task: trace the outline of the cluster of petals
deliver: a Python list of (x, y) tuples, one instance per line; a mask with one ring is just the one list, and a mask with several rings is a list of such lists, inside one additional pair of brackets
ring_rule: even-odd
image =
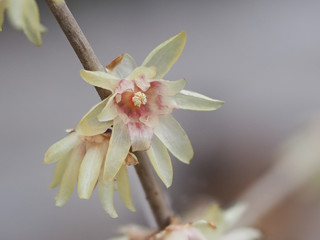
[(185, 79), (170, 81), (162, 79), (179, 57), (184, 47), (187, 33), (183, 31), (158, 46), (147, 56), (142, 65), (138, 67), (130, 55), (124, 54), (114, 60), (106, 67), (107, 72), (82, 70), (81, 75), (84, 80), (93, 85), (110, 91), (111, 95), (107, 98), (93, 107), (82, 119), (76, 128), (77, 132), (87, 136), (92, 136), (103, 133), (112, 126), (112, 134), (109, 149), (107, 153), (104, 170), (104, 179), (110, 181), (118, 172), (129, 151), (146, 151), (157, 173), (167, 187), (171, 186), (173, 171), (168, 149), (177, 159), (188, 164), (193, 156), (193, 149), (187, 134), (171, 114), (174, 109), (183, 109), (203, 111), (215, 110), (224, 103), (191, 91), (183, 90), (186, 84)]
[(105, 181), (102, 176), (104, 163), (110, 140), (110, 132), (105, 133), (90, 137), (81, 135), (72, 129), (67, 136), (54, 144), (47, 150), (44, 160), (45, 163), (52, 163), (57, 162), (53, 178), (50, 185), (51, 189), (59, 185), (59, 191), (56, 197), (56, 206), (64, 206), (70, 197), (77, 182), (78, 196), (83, 199), (89, 199), (95, 187), (97, 186), (101, 203), (105, 211), (112, 217), (117, 217), (117, 213), (114, 208), (113, 199), (114, 190), (117, 190), (122, 201), (129, 210), (135, 211), (131, 198), (129, 180), (126, 165), (136, 164), (138, 159), (131, 153), (126, 156), (126, 159), (115, 177), (113, 181)]
[(248, 227), (244, 227), (236, 229), (232, 229), (232, 227), (239, 219), (242, 215), (245, 209), (242, 205), (236, 205), (225, 211), (222, 211), (216, 204), (212, 204), (202, 213), (201, 220), (192, 220), (185, 224), (181, 223), (172, 223), (163, 230), (159, 232), (153, 232), (149, 229), (138, 226), (132, 225), (122, 228), (123, 236), (112, 238), (112, 240), (134, 240), (138, 239), (151, 240), (257, 240), (261, 239), (261, 232), (256, 229)]
[(22, 30), (29, 40), (29, 41), (38, 46), (42, 44), (41, 33), (46, 31), (45, 27), (40, 23), (40, 17), (39, 10), (37, 4), (35, 0), (0, 0), (0, 30), (1, 32), (3, 23), (4, 19), (4, 14), (7, 9), (7, 13), (10, 23), (18, 30)]

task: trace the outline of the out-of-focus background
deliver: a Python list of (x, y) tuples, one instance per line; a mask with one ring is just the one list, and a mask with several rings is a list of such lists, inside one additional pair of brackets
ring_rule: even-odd
[[(181, 57), (165, 78), (175, 80), (184, 77), (188, 80), (187, 88), (224, 101), (226, 105), (214, 112), (175, 111), (175, 116), (187, 132), (194, 146), (195, 156), (189, 167), (174, 159), (174, 185), (168, 190), (174, 207), (179, 212), (185, 210), (199, 196), (209, 196), (226, 206), (231, 204), (268, 171), (277, 160), (277, 152), (281, 143), (305, 124), (310, 117), (320, 112), (320, 13), (320, 2), (315, 0), (297, 1), (284, 0), (198, 1), (185, 0), (173, 1), (117, 1), (80, 0), (67, 2), (102, 63), (106, 64), (124, 52), (129, 52), (139, 64), (154, 47), (182, 30), (186, 30), (188, 34), (187, 44)], [(29, 43), (23, 33), (13, 30), (6, 20), (0, 36), (0, 160), (0, 238), (8, 240), (15, 239), (104, 239), (116, 235), (116, 228), (121, 224), (135, 223), (147, 225), (154, 224), (144, 199), (144, 195), (133, 171), (131, 172), (133, 199), (138, 212), (132, 214), (121, 205), (116, 197), (116, 206), (120, 217), (113, 221), (102, 209), (96, 191), (89, 201), (78, 199), (75, 193), (63, 208), (55, 207), (54, 198), (58, 190), (49, 190), (48, 186), (55, 166), (42, 164), (43, 155), (49, 146), (64, 136), (64, 129), (74, 127), (80, 119), (99, 99), (93, 88), (82, 80), (79, 75), (81, 65), (44, 1), (38, 1), (41, 13), (41, 21), (49, 30), (43, 37), (43, 46), (39, 48)], [(255, 223), (266, 235), (266, 239), (280, 240), (319, 239), (320, 202), (319, 187), (315, 184), (309, 184), (288, 195), (283, 202)], [(282, 183), (281, 177), (271, 182), (271, 188)], [(257, 195), (253, 202), (266, 202), (265, 197)]]

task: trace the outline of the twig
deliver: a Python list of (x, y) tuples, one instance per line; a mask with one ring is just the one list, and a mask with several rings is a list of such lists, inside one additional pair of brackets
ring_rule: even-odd
[(173, 212), (168, 202), (165, 194), (154, 175), (152, 171), (152, 167), (149, 160), (143, 152), (137, 152), (136, 155), (139, 160), (139, 164), (135, 165), (135, 168), (140, 180), (143, 187), (145, 191), (150, 205), (157, 222), (158, 226), (162, 229), (169, 225), (170, 221), (173, 216)]
[[(98, 59), (78, 24), (64, 1), (57, 3), (53, 0), (46, 0), (49, 7), (66, 36), (78, 57), (83, 66), (86, 70), (97, 71), (104, 71), (104, 68)], [(151, 165), (143, 152), (136, 153), (140, 163), (136, 167), (136, 171), (143, 187), (147, 198), (159, 227), (162, 229), (168, 225), (173, 213), (167, 201), (167, 199), (158, 181), (154, 177)], [(99, 95), (102, 100), (109, 96), (110, 92), (104, 89), (96, 88)]]

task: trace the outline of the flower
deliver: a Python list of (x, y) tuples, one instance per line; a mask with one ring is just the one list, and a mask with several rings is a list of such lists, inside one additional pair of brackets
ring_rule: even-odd
[(149, 229), (143, 228), (139, 226), (130, 225), (121, 229), (124, 235), (116, 238), (112, 238), (112, 240), (135, 240), (139, 239), (148, 240), (256, 240), (261, 239), (261, 232), (257, 229), (246, 227), (230, 230), (233, 224), (239, 220), (245, 209), (243, 205), (241, 204), (236, 205), (227, 210), (223, 211), (215, 204), (211, 204), (202, 214), (201, 220), (193, 220), (185, 224), (177, 221), (172, 223), (163, 230), (159, 232), (155, 232)]
[(58, 194), (56, 197), (56, 205), (61, 206), (65, 205), (72, 193), (78, 178), (78, 194), (81, 199), (89, 199), (97, 183), (101, 203), (106, 212), (112, 217), (118, 217), (113, 205), (113, 191), (117, 189), (121, 199), (127, 208), (132, 211), (135, 211), (131, 198), (128, 175), (126, 165), (136, 164), (138, 159), (131, 153), (128, 154), (120, 169), (115, 177), (115, 181), (103, 181), (101, 168), (103, 168), (105, 158), (109, 143), (111, 133), (109, 132), (90, 137), (81, 135), (73, 130), (70, 130), (67, 136), (54, 144), (49, 148), (45, 154), (44, 163), (50, 163), (57, 162), (54, 175), (50, 185), (51, 189), (60, 185)]
[(29, 40), (29, 41), (38, 46), (42, 44), (41, 37), (41, 33), (45, 32), (46, 28), (40, 23), (40, 19), (39, 10), (37, 4), (35, 0), (0, 0), (0, 31), (2, 31), (2, 26), (4, 19), (4, 11), (7, 9), (9, 19), (12, 25), (18, 30), (22, 30)]
[(189, 163), (194, 154), (190, 141), (182, 127), (171, 115), (172, 109), (183, 109), (209, 111), (219, 108), (224, 102), (212, 99), (200, 94), (183, 89), (186, 83), (184, 79), (173, 81), (167, 81), (162, 79), (181, 54), (186, 40), (186, 33), (184, 31), (164, 42), (157, 47), (147, 56), (142, 65), (138, 67), (130, 55), (124, 54), (114, 60), (106, 67), (108, 72), (81, 70), (81, 75), (84, 80), (95, 86), (109, 90), (113, 93), (107, 98), (93, 107), (81, 120), (76, 129), (81, 134), (91, 136), (102, 133), (113, 125), (113, 132), (105, 163), (104, 179), (109, 180), (115, 176), (128, 152), (131, 146), (132, 151), (146, 151), (157, 173), (168, 188), (172, 182), (172, 164), (167, 149), (178, 159), (185, 163)]

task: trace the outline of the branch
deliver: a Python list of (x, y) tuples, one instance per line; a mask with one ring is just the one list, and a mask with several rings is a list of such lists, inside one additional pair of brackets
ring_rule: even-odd
[[(64, 1), (57, 3), (53, 0), (46, 0), (49, 7), (66, 36), (78, 57), (81, 63), (86, 70), (95, 71), (105, 71), (105, 69), (98, 59), (78, 24)], [(159, 227), (161, 229), (167, 226), (170, 222), (171, 217), (173, 216), (173, 212), (168, 203), (166, 196), (153, 173), (151, 165), (143, 152), (137, 152), (136, 154), (139, 160), (139, 164), (135, 168), (145, 192), (147, 198)], [(110, 92), (104, 89), (98, 88), (96, 87), (97, 92), (102, 100), (109, 96)]]

